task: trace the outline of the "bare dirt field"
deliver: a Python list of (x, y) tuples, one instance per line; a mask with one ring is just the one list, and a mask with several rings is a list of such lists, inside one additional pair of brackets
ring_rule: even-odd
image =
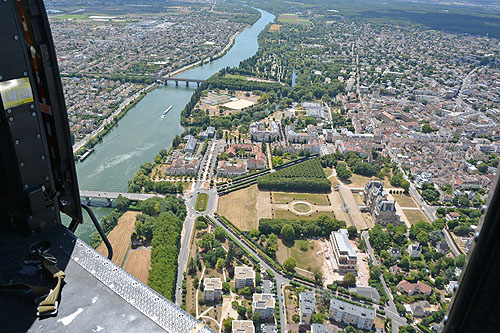
[(218, 210), (218, 214), (227, 218), (241, 230), (249, 231), (253, 229), (258, 229), (257, 209), (256, 208), (257, 185), (254, 185), (247, 188), (230, 193), (219, 198)]
[(147, 285), (148, 280), (149, 272), (151, 265), (150, 257), (151, 251), (150, 249), (138, 249), (130, 251), (124, 269), (129, 273)]
[(409, 222), (413, 225), (420, 221), (426, 222), (430, 222), (429, 221), (425, 214), (421, 213), (423, 212), (419, 210), (415, 210), (403, 209), (403, 211)]
[(269, 27), (269, 31), (271, 32), (275, 32), (280, 31), (281, 25), (277, 24), (273, 24)]
[[(119, 266), (121, 266), (126, 254), (129, 249), (131, 242), (131, 236), (135, 228), (135, 217), (139, 212), (132, 211), (126, 211), (120, 218), (117, 225), (113, 229), (107, 236), (112, 246), (113, 250), (113, 255), (112, 262)], [(97, 251), (107, 257), (107, 250), (105, 245), (106, 244), (102, 243), (97, 247)]]

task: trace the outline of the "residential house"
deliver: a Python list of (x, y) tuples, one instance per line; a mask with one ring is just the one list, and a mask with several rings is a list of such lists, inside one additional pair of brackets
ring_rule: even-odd
[(241, 176), (247, 173), (247, 165), (244, 161), (240, 160), (237, 160), (235, 164), (229, 161), (219, 161), (217, 169), (217, 176), (220, 177), (226, 177), (231, 178)]
[(192, 175), (197, 175), (200, 165), (200, 161), (198, 158), (194, 157), (179, 156), (178, 158), (174, 158), (168, 161), (163, 172), (167, 175), (173, 176)]
[(417, 294), (422, 294), (428, 296), (432, 293), (432, 289), (433, 288), (421, 281), (419, 281), (415, 284), (411, 283), (406, 280), (402, 280), (397, 286), (397, 288), (401, 293), (405, 293), (409, 295), (410, 296)]
[(342, 322), (349, 325), (354, 325), (361, 329), (370, 330), (374, 324), (375, 314), (375, 310), (367, 308), (362, 306), (354, 305), (350, 303), (334, 298), (332, 298), (330, 302), (329, 314), (329, 318), (330, 318), (338, 322)]
[(406, 304), (404, 305), (405, 309), (409, 312), (415, 317), (427, 317), (435, 311), (434, 307), (431, 306), (428, 301), (424, 300), (420, 300), (422, 301), (418, 301), (411, 304)]
[(415, 257), (420, 257), (420, 256), (422, 252), (422, 245), (417, 242), (418, 243), (413, 243), (409, 245), (407, 250), (410, 257), (417, 258)]
[(255, 122), (250, 125), (250, 137), (254, 140), (260, 142), (269, 142), (277, 140), (279, 137), (279, 128), (277, 124), (273, 121), (268, 125), (264, 122)]
[(250, 289), (254, 287), (255, 279), (255, 273), (252, 267), (242, 266), (236, 266), (235, 269), (234, 275), (235, 283), (235, 287), (236, 289), (240, 289), (244, 288), (249, 285)]
[(316, 300), (314, 292), (301, 292), (299, 295), (299, 301), (300, 315), (301, 323), (303, 323), (310, 324), (312, 315), (315, 312), (316, 308)]

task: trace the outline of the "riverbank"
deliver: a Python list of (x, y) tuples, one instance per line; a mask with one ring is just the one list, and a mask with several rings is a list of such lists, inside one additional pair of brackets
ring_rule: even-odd
[(126, 99), (120, 106), (107, 117), (99, 127), (89, 134), (83, 139), (73, 145), (73, 152), (76, 157), (84, 153), (87, 149), (92, 148), (87, 145), (91, 140), (96, 139), (99, 141), (117, 122), (120, 119), (147, 94), (158, 86), (156, 83), (153, 83), (148, 86), (140, 90), (135, 94), (131, 97)]
[[(126, 99), (118, 109), (114, 111), (111, 115), (107, 117), (99, 127), (83, 139), (73, 145), (73, 153), (76, 158), (84, 154), (90, 147), (86, 144), (95, 139), (98, 141), (111, 130), (114, 126), (125, 114), (129, 110), (134, 106), (148, 93), (157, 87), (158, 83), (153, 83), (137, 92), (131, 99)], [(246, 27), (232, 35), (228, 44), (220, 52), (210, 59), (201, 60), (183, 67), (170, 73), (169, 76), (175, 76), (181, 73), (218, 59), (224, 56), (231, 48), (234, 44), (235, 40), (239, 34), (240, 34), (250, 27)], [(124, 106), (123, 103), (127, 103)]]

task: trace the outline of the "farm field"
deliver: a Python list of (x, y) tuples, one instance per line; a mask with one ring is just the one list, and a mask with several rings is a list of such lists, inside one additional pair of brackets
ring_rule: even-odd
[(310, 215), (301, 215), (299, 216), (290, 211), (284, 210), (278, 210), (274, 211), (274, 218), (277, 219), (286, 219), (307, 220), (316, 220), (321, 216), (328, 216), (332, 218), (332, 219), (336, 217), (335, 216), (333, 212), (314, 212)]
[(429, 222), (428, 218), (419, 210), (412, 210), (404, 209), (403, 211), (409, 222), (413, 225), (420, 221)]
[(272, 195), (274, 204), (282, 204), (287, 203), (294, 200), (306, 200), (313, 204), (322, 205), (329, 205), (328, 197), (324, 194), (318, 194), (298, 193), (290, 192), (292, 193), (277, 192), (273, 192)]
[(257, 211), (256, 207), (257, 185), (253, 185), (247, 188), (232, 192), (219, 198), (218, 213), (219, 214), (227, 218), (241, 230), (248, 231), (258, 228)]
[(202, 212), (206, 210), (208, 202), (208, 198), (209, 198), (208, 194), (204, 193), (199, 193), (201, 194), (198, 194), (195, 205), (195, 209), (198, 211)]
[(295, 258), (298, 267), (307, 270), (311, 272), (316, 269), (321, 270), (323, 263), (322, 256), (317, 254), (318, 251), (321, 251), (321, 248), (317, 241), (313, 240), (295, 240), (291, 245), (287, 244), (285, 245), (280, 238), (278, 241), (278, 251), (276, 255), (278, 260), (282, 264), (289, 257)]
[(150, 259), (151, 251), (150, 249), (138, 249), (130, 251), (130, 252), (126, 261), (124, 269), (129, 273), (144, 283), (147, 284), (148, 281), (149, 271), (151, 267), (151, 263)]
[(299, 16), (295, 14), (280, 14), (278, 20), (278, 22), (284, 23), (288, 23), (306, 25), (310, 25), (311, 23), (309, 20), (297, 17)]
[(418, 207), (414, 200), (413, 200), (411, 196), (402, 194), (391, 194), (401, 207)]
[[(121, 266), (126, 254), (130, 248), (131, 240), (131, 236), (135, 228), (135, 216), (140, 212), (132, 211), (128, 211), (120, 217), (117, 225), (113, 229), (107, 236), (112, 246), (113, 250), (113, 255), (112, 262), (119, 266)], [(107, 257), (107, 249), (104, 243), (102, 241), (101, 244), (97, 247), (97, 251)]]
[(271, 32), (275, 32), (280, 31), (281, 25), (277, 24), (273, 24), (269, 27), (269, 31)]

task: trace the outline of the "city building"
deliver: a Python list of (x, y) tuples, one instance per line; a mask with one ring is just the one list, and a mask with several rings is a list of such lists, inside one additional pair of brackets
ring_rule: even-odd
[(249, 285), (250, 289), (254, 287), (255, 279), (255, 273), (252, 267), (244, 266), (236, 266), (235, 269), (234, 275), (235, 283), (235, 287), (236, 289), (240, 289), (244, 288)]
[(215, 134), (215, 127), (208, 126), (206, 130), (201, 132), (199, 135), (202, 140), (205, 140), (209, 138), (214, 138)]
[(205, 301), (214, 301), (221, 300), (222, 296), (222, 283), (220, 278), (205, 278), (204, 281), (204, 297)]
[(329, 318), (335, 321), (344, 323), (350, 325), (354, 325), (361, 329), (370, 330), (373, 325), (375, 317), (375, 310), (360, 306), (351, 304), (341, 300), (334, 298), (330, 299)]
[(366, 184), (363, 194), (363, 199), (374, 219), (376, 223), (386, 226), (390, 223), (396, 226), (402, 224), (399, 213), (396, 210), (395, 201), (387, 199), (388, 194), (383, 190), (383, 184), (379, 181), (372, 180)]
[(233, 320), (232, 323), (232, 333), (255, 333), (255, 328), (252, 320)]
[(193, 138), (190, 138), (187, 142), (185, 146), (184, 151), (186, 153), (190, 153), (194, 155), (197, 144), (197, 139)]
[(303, 102), (302, 105), (303, 108), (306, 109), (307, 116), (320, 120), (326, 121), (330, 120), (329, 108), (324, 105), (321, 105), (324, 103), (307, 102)]
[(357, 258), (356, 252), (353, 248), (348, 238), (348, 233), (346, 229), (341, 229), (337, 232), (331, 232), (330, 239), (331, 247), (333, 251), (334, 259), (339, 271), (344, 272), (356, 272)]
[(329, 333), (328, 328), (327, 330), (327, 325), (323, 324), (321, 324), (313, 323), (311, 326), (311, 333)]
[(261, 313), (262, 319), (269, 319), (273, 317), (275, 304), (275, 300), (272, 294), (254, 293), (253, 295), (252, 310), (255, 314), (255, 312)]
[(219, 161), (217, 168), (217, 176), (220, 177), (226, 177), (231, 178), (241, 176), (247, 173), (247, 166), (246, 162), (243, 161), (238, 159), (235, 164), (230, 161)]
[(200, 160), (195, 157), (190, 157), (180, 156), (168, 161), (164, 169), (165, 175), (174, 176), (191, 175), (195, 175), (198, 173), (200, 165)]
[(255, 122), (250, 125), (250, 136), (254, 141), (263, 142), (271, 142), (277, 140), (279, 137), (279, 126), (272, 120), (269, 124), (262, 122)]
[(316, 300), (314, 292), (301, 292), (299, 295), (299, 299), (300, 319), (301, 323), (303, 323), (310, 324), (312, 315), (315, 312), (316, 308)]

